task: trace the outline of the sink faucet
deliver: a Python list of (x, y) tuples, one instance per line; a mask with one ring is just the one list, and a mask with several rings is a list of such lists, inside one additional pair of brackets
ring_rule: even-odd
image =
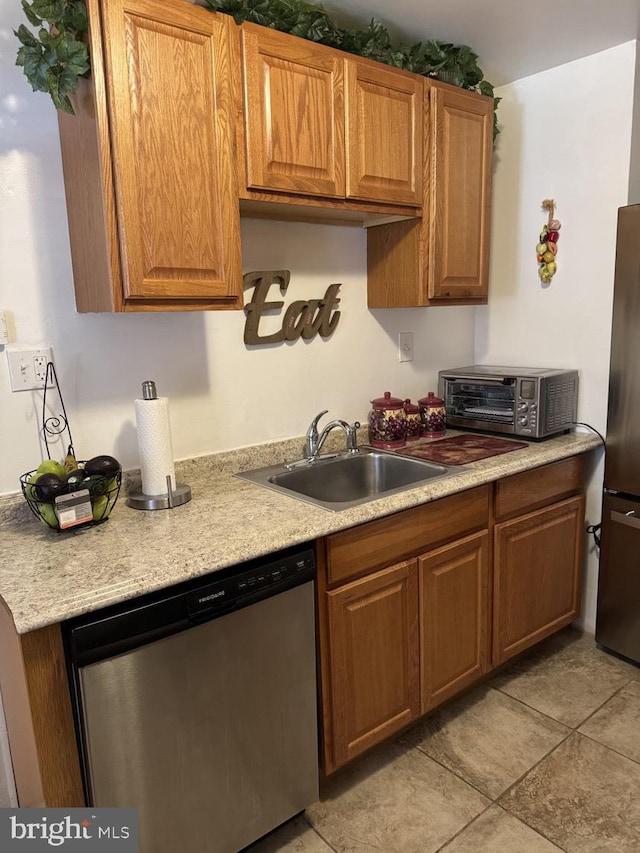
[(349, 453), (354, 453), (358, 451), (357, 440), (357, 430), (361, 424), (357, 421), (350, 425), (345, 421), (338, 419), (330, 421), (318, 434), (318, 422), (324, 415), (328, 413), (328, 410), (323, 410), (317, 415), (313, 419), (306, 433), (305, 458), (310, 461), (314, 461), (318, 456), (325, 441), (331, 430), (337, 427), (342, 429), (346, 435), (347, 443), (347, 449)]

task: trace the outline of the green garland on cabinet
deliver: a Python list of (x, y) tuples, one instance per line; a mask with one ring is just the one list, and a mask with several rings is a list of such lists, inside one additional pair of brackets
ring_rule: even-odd
[(50, 95), (56, 108), (65, 112), (74, 113), (69, 97), (76, 89), (78, 78), (88, 76), (90, 72), (89, 57), (85, 37), (89, 27), (85, 0), (22, 0), (22, 8), (30, 24), (37, 28), (37, 35), (23, 24), (14, 33), (21, 44), (17, 54), (16, 64), (21, 66), (34, 91), (42, 91)]
[[(477, 63), (477, 55), (466, 45), (457, 45), (431, 40), (410, 46), (393, 44), (385, 26), (374, 18), (364, 30), (337, 27), (322, 6), (302, 0), (204, 0), (213, 11), (231, 15), (237, 23), (249, 21), (394, 67), (406, 70), (494, 98), (494, 140), (498, 133), (496, 109), (501, 98), (495, 98), (492, 84), (487, 81)], [(36, 34), (23, 24), (14, 32), (21, 44), (15, 63), (21, 66), (34, 91), (42, 91), (50, 95), (57, 109), (74, 113), (69, 96), (75, 91), (78, 78), (90, 75), (90, 64), (86, 41), (88, 24), (85, 0), (20, 0), (28, 22), (38, 29)]]

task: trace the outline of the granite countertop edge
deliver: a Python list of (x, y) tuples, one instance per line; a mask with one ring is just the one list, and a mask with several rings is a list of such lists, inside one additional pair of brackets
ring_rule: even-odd
[[(465, 465), (453, 476), (335, 513), (233, 476), (237, 473), (299, 458), (303, 439), (298, 438), (247, 447), (176, 463), (177, 479), (191, 485), (193, 497), (189, 503), (176, 509), (151, 512), (133, 510), (126, 505), (126, 496), (122, 494), (108, 522), (85, 529), (60, 533), (48, 529), (33, 517), (20, 494), (0, 496), (0, 527), (4, 543), (0, 559), (0, 594), (11, 615), (19, 635), (255, 558), (345, 529), (515, 474), (597, 448), (602, 445), (596, 434), (575, 432), (540, 442), (527, 442), (527, 447)], [(126, 487), (131, 489), (139, 482), (139, 472), (127, 472)]]

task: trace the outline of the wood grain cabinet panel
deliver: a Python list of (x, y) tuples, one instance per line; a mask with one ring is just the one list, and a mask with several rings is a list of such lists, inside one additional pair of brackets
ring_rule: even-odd
[(431, 268), (428, 285), (429, 299), (486, 301), (488, 292), (490, 209), (493, 104), (491, 99), (471, 95), (453, 87), (428, 83), (430, 135), (433, 144), (430, 153), (430, 185), (432, 218), (429, 224), (429, 260)]
[(485, 485), (453, 495), (331, 535), (326, 540), (329, 584), (335, 584), (384, 566), (403, 558), (419, 554), (429, 549), (487, 526), (489, 513), (489, 487)]
[(495, 488), (495, 520), (502, 520), (550, 504), (583, 488), (585, 460), (583, 455), (573, 457), (507, 477), (497, 482)]
[(422, 110), (423, 82), (420, 77), (374, 64), (345, 60), (346, 75), (346, 197), (422, 206)]
[(244, 69), (244, 113), (246, 148), (247, 181), (248, 187), (286, 191), (299, 194), (343, 197), (345, 190), (343, 146), (344, 141), (343, 62), (337, 52), (320, 48), (312, 42), (271, 31), (255, 25), (245, 24), (241, 34)]
[(330, 642), (329, 657), (332, 697), (332, 736), (333, 748), (327, 769), (332, 770), (399, 730), (418, 716), (420, 708), (418, 646), (418, 589), (416, 560), (411, 560), (390, 567), (326, 593)]
[(386, 224), (368, 228), (368, 304), (370, 308), (403, 307), (454, 304), (485, 304), (488, 294), (493, 109), (493, 99), (428, 79), (425, 83), (424, 134), (423, 218)]
[(89, 0), (93, 77), (77, 98), (77, 117), (59, 114), (75, 283), (79, 310), (177, 310), (181, 308), (242, 307), (239, 213), (234, 157), (234, 115), (230, 77), (229, 19), (184, 3), (158, 3), (151, 0)]
[(496, 525), (494, 529), (494, 565), (493, 664), (497, 665), (572, 622), (579, 613), (580, 591), (580, 576), (584, 531), (585, 495), (577, 495), (566, 500)]
[(315, 204), (325, 200), (357, 202), (415, 208), (422, 206), (422, 78), (366, 60), (355, 61), (341, 51), (251, 24), (244, 24), (240, 35), (244, 86), (243, 95), (247, 198), (295, 203), (297, 196), (308, 196)]
[(419, 558), (421, 655), (421, 712), (425, 713), (481, 678), (489, 670), (489, 615), (490, 611), (489, 562), (489, 533), (485, 531), (430, 552)]

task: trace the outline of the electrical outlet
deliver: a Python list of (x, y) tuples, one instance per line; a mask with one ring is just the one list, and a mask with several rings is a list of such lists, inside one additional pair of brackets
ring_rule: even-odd
[(401, 362), (405, 362), (412, 361), (414, 357), (413, 332), (400, 332), (398, 340), (398, 360)]
[(47, 365), (52, 359), (52, 350), (48, 347), (36, 349), (27, 349), (7, 348), (7, 355), (12, 392), (38, 389), (44, 389), (47, 375)]

